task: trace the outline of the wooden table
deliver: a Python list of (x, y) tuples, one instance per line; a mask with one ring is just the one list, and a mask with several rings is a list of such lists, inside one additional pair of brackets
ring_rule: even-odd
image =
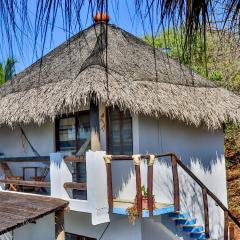
[(27, 180), (25, 178), (26, 174), (26, 170), (32, 169), (33, 171), (34, 169), (34, 177), (35, 177), (39, 176), (37, 175), (38, 173), (38, 169), (42, 169), (42, 167), (30, 166), (26, 167), (22, 167), (23, 173), (23, 180)]

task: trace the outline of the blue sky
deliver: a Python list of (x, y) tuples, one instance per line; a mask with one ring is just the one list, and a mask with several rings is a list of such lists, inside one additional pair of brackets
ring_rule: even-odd
[[(61, 15), (58, 15), (54, 24), (55, 27), (53, 32), (47, 34), (45, 46), (43, 50), (42, 46), (41, 37), (38, 38), (36, 48), (34, 48), (34, 36), (29, 32), (24, 32), (23, 42), (22, 42), (20, 47), (14, 44), (13, 49), (13, 55), (17, 62), (16, 65), (16, 72), (20, 72), (25, 68), (30, 65), (42, 56), (42, 50), (45, 54), (62, 43), (67, 39), (67, 34), (64, 28)], [(151, 34), (151, 30), (148, 17), (145, 20), (143, 25), (139, 16), (134, 15), (135, 9), (134, 1), (120, 0), (118, 4), (118, 10), (116, 10), (116, 5), (114, 5), (117, 1), (110, 1), (109, 5), (109, 9), (110, 23), (115, 24), (127, 31), (141, 37), (147, 32)], [(93, 23), (92, 17), (88, 13), (87, 15), (88, 6), (85, 6), (82, 11), (81, 15), (82, 27), (83, 29), (89, 26)], [(4, 39), (0, 39), (1, 45), (0, 62), (4, 62), (9, 55), (9, 50), (10, 48), (8, 42)], [(31, 0), (28, 7), (28, 13), (31, 20), (31, 24), (34, 26), (35, 13), (36, 7), (36, 2)], [(79, 32), (79, 27), (72, 28), (71, 35), (73, 35)], [(49, 23), (49, 29), (51, 26)]]

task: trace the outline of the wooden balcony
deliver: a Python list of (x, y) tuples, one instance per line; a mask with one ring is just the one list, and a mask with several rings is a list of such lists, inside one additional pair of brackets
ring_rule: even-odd
[[(169, 203), (163, 202), (157, 202), (154, 200), (153, 189), (153, 165), (155, 158), (167, 157), (171, 156), (168, 153), (163, 155), (155, 156), (153, 160), (150, 155), (144, 156), (137, 155), (129, 156), (125, 155), (105, 156), (106, 167), (107, 171), (108, 196), (109, 207), (109, 211), (116, 214), (129, 215), (129, 209), (135, 206), (137, 211), (138, 217), (142, 218), (143, 217), (151, 217), (172, 212), (177, 208), (178, 208), (177, 204), (179, 204), (179, 199), (175, 198), (176, 205), (170, 202)], [(114, 198), (112, 188), (113, 190), (113, 181), (112, 164), (116, 161), (132, 161), (135, 169), (136, 181), (136, 197), (134, 201), (123, 199)], [(143, 206), (142, 182), (140, 164), (141, 166), (141, 160), (147, 160), (147, 206)], [(175, 191), (179, 191), (176, 186)], [(175, 179), (176, 183), (179, 179)], [(173, 177), (176, 178), (176, 176)]]
[(2, 174), (0, 181), (3, 185), (3, 189), (11, 191), (16, 191), (47, 195), (51, 194), (50, 193), (50, 182), (48, 177), (49, 173), (49, 162), (50, 160), (48, 156), (41, 156), (37, 157), (0, 157), (0, 167)]

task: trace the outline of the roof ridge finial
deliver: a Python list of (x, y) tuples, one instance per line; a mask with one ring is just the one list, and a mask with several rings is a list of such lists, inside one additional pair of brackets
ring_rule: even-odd
[(97, 12), (97, 13), (94, 17), (95, 24), (96, 23), (101, 23), (99, 22), (108, 23), (110, 18), (109, 17), (107, 14), (108, 13), (102, 12)]

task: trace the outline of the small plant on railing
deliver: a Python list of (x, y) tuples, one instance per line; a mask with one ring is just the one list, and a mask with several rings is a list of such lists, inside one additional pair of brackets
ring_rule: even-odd
[(137, 217), (138, 217), (137, 205), (136, 198), (132, 207), (127, 208), (128, 214), (129, 223), (132, 224), (134, 224)]
[(144, 209), (148, 209), (148, 192), (147, 188), (143, 185), (141, 188), (142, 194), (142, 208)]
[[(127, 208), (129, 221), (131, 224), (134, 224), (135, 221), (138, 216), (137, 205), (137, 199), (136, 197), (133, 205), (133, 206), (128, 208), (128, 210)], [(148, 192), (147, 188), (143, 185), (141, 188), (142, 196), (142, 209), (147, 210), (148, 210)], [(155, 208), (155, 203), (154, 194), (153, 197), (153, 208)]]

